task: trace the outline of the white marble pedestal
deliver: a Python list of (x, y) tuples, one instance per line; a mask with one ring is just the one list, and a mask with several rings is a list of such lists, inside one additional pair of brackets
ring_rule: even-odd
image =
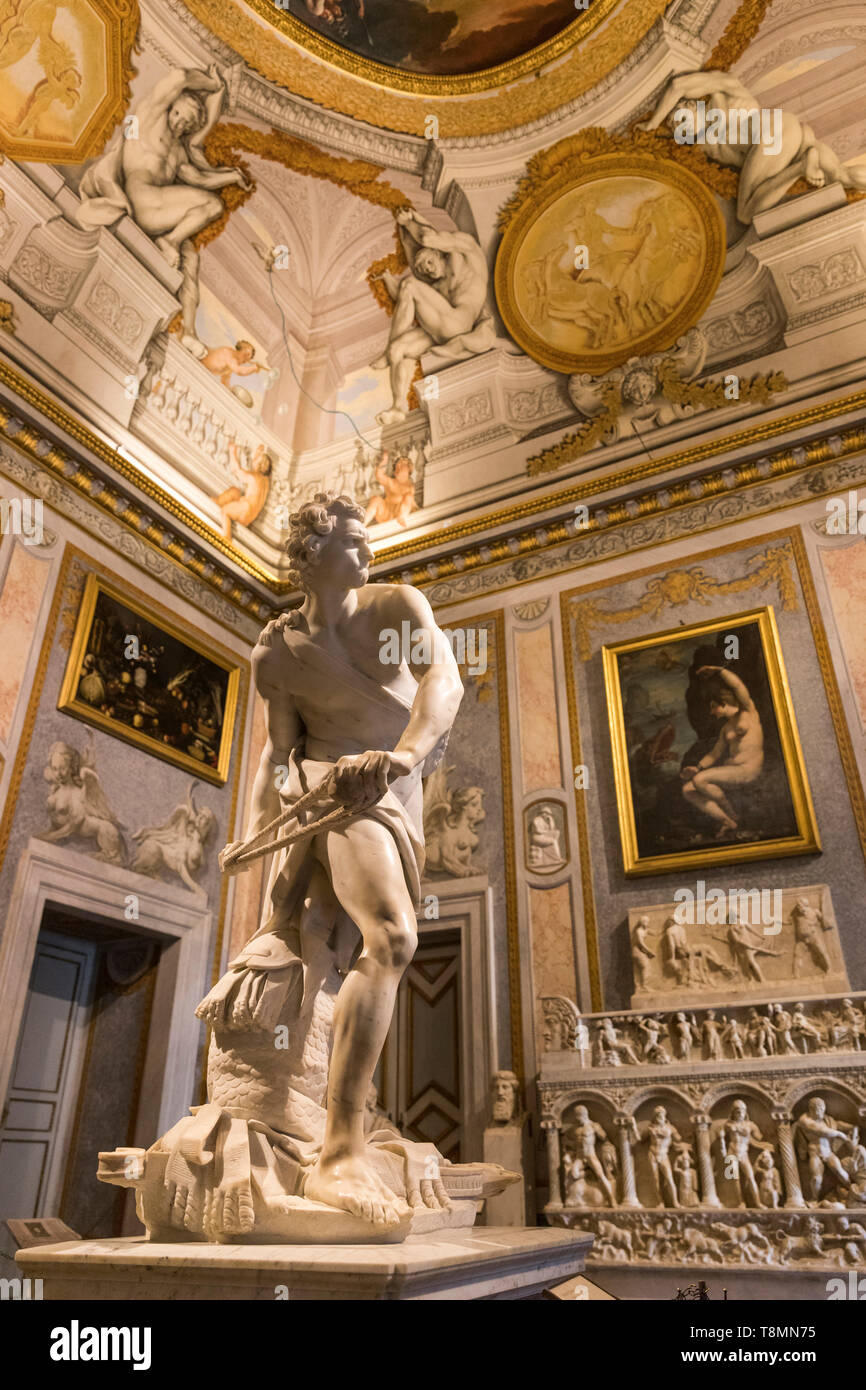
[(445, 1231), (408, 1238), (400, 1245), (267, 1246), (151, 1243), (144, 1237), (70, 1242), (18, 1251), (16, 1259), (26, 1277), (42, 1279), (45, 1300), (111, 1301), (246, 1300), (524, 1300), (582, 1271), (593, 1239), (589, 1233), (549, 1228), (486, 1228)]

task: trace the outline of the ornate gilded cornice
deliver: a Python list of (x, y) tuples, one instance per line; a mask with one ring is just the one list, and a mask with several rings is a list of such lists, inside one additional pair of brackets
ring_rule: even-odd
[[(516, 527), (553, 508), (567, 510), (593, 496), (641, 483), (649, 478), (676, 471), (740, 449), (756, 446), (784, 434), (826, 424), (834, 419), (859, 410), (866, 412), (866, 391), (860, 391), (778, 419), (756, 423), (741, 431), (624, 467), (618, 472), (575, 482), (572, 486), (531, 496), (524, 501), (498, 511), (481, 514), (443, 528), (432, 538), (419, 538), (379, 549), (376, 553), (376, 569), (402, 569), (408, 582), (416, 583), (405, 566), (414, 554), (435, 542), (436, 548), (450, 548), (471, 537), (508, 526)], [(791, 467), (785, 471), (797, 471), (793, 444), (770, 455), (770, 459), (791, 458)], [(754, 469), (752, 481), (759, 476), (756, 464), (751, 460), (748, 464), (732, 464), (724, 470), (736, 473), (744, 468)], [(533, 549), (531, 533), (522, 535), (520, 550)], [(471, 552), (466, 552), (454, 568), (461, 570), (469, 567)], [(542, 524), (549, 534), (559, 523), (531, 523), (536, 527)], [(691, 486), (692, 479), (674, 485), (669, 491)], [(422, 569), (429, 579), (429, 561), (413, 573)], [(624, 510), (625, 502), (611, 505)], [(726, 484), (717, 489), (725, 492)], [(436, 568), (443, 562), (433, 561)], [(773, 466), (781, 469), (781, 461)]]
[[(734, 494), (759, 482), (808, 472), (818, 465), (850, 457), (866, 449), (866, 423), (832, 432), (832, 421), (858, 410), (866, 411), (865, 390), (705, 443), (626, 467), (615, 473), (578, 481), (573, 486), (533, 496), (521, 502), (376, 551), (374, 577), (409, 582), (423, 588), (452, 575), (467, 574), (516, 556), (528, 557), (575, 538), (571, 516), (578, 501), (588, 505), (589, 515), (579, 534), (591, 536), (686, 507), (696, 500)], [(0, 383), (140, 491), (172, 518), (173, 525), (144, 507), (30, 421), (10, 432), (9, 426), (16, 418), (14, 404), (0, 402), (0, 431), (16, 447), (153, 545), (257, 622), (292, 593), (290, 584), (225, 544), (208, 525), (7, 364), (0, 362)], [(783, 446), (761, 456), (726, 465), (611, 502), (589, 505), (590, 498), (626, 488), (789, 433), (827, 425), (823, 437)], [(197, 536), (231, 560), (233, 569), (194, 543)], [(245, 571), (261, 592), (245, 588), (234, 569)], [(507, 527), (512, 533), (486, 544), (483, 535)], [(437, 558), (411, 561), (436, 545)], [(561, 514), (554, 520), (535, 519), (554, 508)]]
[(258, 620), (271, 616), (271, 603), (244, 586), (237, 576), (194, 542), (188, 533), (202, 537), (214, 549), (230, 555), (233, 562), (248, 572), (264, 589), (275, 589), (275, 577), (230, 549), (213, 530), (125, 459), (7, 364), (0, 361), (0, 383), (115, 472), (127, 480), (179, 523), (173, 527), (124, 493), (116, 484), (57, 443), (47, 432), (15, 415), (14, 405), (0, 398), (0, 432), (8, 441), (48, 471), (55, 474), (103, 510), (151, 543), (242, 611)]
[(590, 0), (589, 8), (559, 33), (536, 47), (508, 61), (482, 70), (455, 75), (424, 75), (364, 58), (330, 39), (288, 12), (277, 7), (273, 0), (245, 0), (249, 7), (299, 47), (336, 68), (385, 89), (436, 97), (459, 96), (487, 92), (532, 75), (548, 64), (557, 61), (581, 43), (615, 11), (621, 0)]

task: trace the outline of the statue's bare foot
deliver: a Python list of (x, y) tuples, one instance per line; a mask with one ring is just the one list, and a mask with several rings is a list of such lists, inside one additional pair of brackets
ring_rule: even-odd
[(372, 370), (384, 370), (388, 368), (390, 364), (387, 352), (385, 352), (375, 359), (370, 365)]
[(390, 408), (379, 413), (376, 418), (378, 423), (383, 426), (401, 422), (407, 418), (405, 411), (395, 408)]
[(180, 254), (178, 248), (164, 236), (155, 237), (155, 243), (158, 247), (165, 258), (173, 268), (177, 268), (180, 263)]
[(365, 1159), (356, 1155), (328, 1161), (319, 1160), (307, 1178), (303, 1194), (305, 1198), (344, 1210), (361, 1219), (382, 1227), (397, 1225), (407, 1216), (406, 1206), (384, 1183)]

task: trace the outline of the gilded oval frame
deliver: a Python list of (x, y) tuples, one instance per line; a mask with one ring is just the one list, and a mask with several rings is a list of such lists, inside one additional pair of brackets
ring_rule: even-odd
[[(618, 152), (594, 156), (581, 163), (580, 171), (575, 173), (571, 160), (540, 189), (530, 187), (520, 205), (511, 213), (497, 255), (495, 269), (495, 291), (499, 311), (511, 337), (533, 360), (552, 370), (566, 374), (586, 371), (597, 377), (633, 357), (671, 348), (686, 331), (697, 323), (713, 299), (722, 276), (727, 247), (723, 217), (714, 193), (692, 172), (672, 160), (648, 154)], [(684, 195), (697, 214), (704, 240), (704, 257), (697, 284), (681, 306), (660, 324), (606, 351), (569, 352), (547, 341), (529, 324), (518, 306), (513, 286), (518, 255), (529, 233), (563, 195), (587, 184), (614, 177), (647, 179)]]
[(497, 65), (463, 74), (422, 74), (367, 58), (323, 34), (289, 12), (280, 8), (274, 0), (245, 0), (246, 5), (299, 48), (339, 69), (365, 81), (393, 91), (434, 97), (467, 95), (499, 89), (521, 78), (531, 76), (540, 69), (556, 61), (600, 26), (620, 4), (620, 0), (593, 0), (589, 7), (548, 40)]

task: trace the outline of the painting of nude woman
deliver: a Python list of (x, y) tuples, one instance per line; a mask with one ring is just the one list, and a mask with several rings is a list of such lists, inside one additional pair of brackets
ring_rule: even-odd
[(603, 648), (603, 655), (624, 865), (627, 874), (643, 874), (743, 860), (813, 852), (820, 846), (773, 610), (766, 608)]

